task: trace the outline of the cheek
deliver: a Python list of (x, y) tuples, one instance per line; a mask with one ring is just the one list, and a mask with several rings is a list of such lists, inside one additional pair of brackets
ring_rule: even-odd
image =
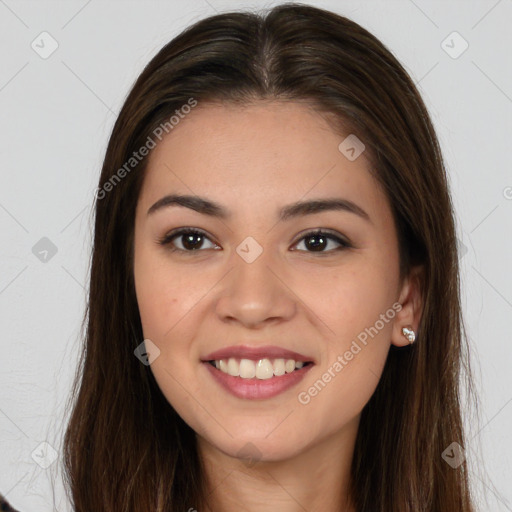
[(193, 308), (201, 295), (202, 289), (199, 278), (194, 280), (194, 274), (179, 272), (175, 271), (166, 258), (141, 247), (135, 251), (134, 272), (136, 296), (143, 330), (145, 337), (163, 342), (170, 329)]
[(328, 329), (323, 345), (320, 367), (302, 387), (300, 391), (304, 392), (302, 403), (306, 408), (324, 418), (328, 418), (334, 428), (341, 421), (347, 421), (361, 410), (370, 398), (378, 384), (389, 350), (393, 323), (396, 313), (392, 306), (395, 301), (394, 291), (396, 277), (393, 273), (391, 265), (387, 268), (380, 262), (361, 261), (361, 265), (347, 265), (346, 270), (339, 268), (326, 279), (318, 275), (315, 279), (305, 280), (302, 285), (301, 297), (307, 297), (306, 303)]
[(171, 292), (170, 286), (164, 273), (148, 261), (141, 258), (135, 267), (135, 284), (136, 294), (142, 326), (145, 338), (156, 339), (160, 339), (166, 323), (169, 330), (172, 320), (169, 316), (169, 312), (175, 310), (177, 299)]
[(210, 278), (203, 273), (191, 271), (181, 272), (169, 262), (167, 258), (141, 246), (136, 252), (134, 264), (135, 287), (144, 338), (149, 339), (159, 348), (161, 354), (152, 362), (150, 367), (162, 391), (171, 404), (179, 406), (183, 398), (183, 389), (178, 383), (183, 382), (193, 383), (190, 373), (196, 360), (196, 354), (190, 340), (194, 338), (198, 323), (196, 316), (203, 314), (201, 299), (211, 287)]
[(356, 418), (371, 398), (379, 382), (389, 350), (393, 318), (395, 313), (387, 299), (387, 294), (372, 286), (364, 287), (366, 281), (354, 278), (354, 284), (348, 280), (338, 287), (324, 307), (317, 310), (333, 332), (324, 343), (320, 365), (302, 385), (297, 391), (298, 410), (303, 417), (307, 419), (312, 435), (322, 435), (335, 432)]
[[(345, 268), (339, 268), (329, 273), (308, 274), (307, 277), (302, 277), (294, 284), (294, 288), (301, 291), (297, 294), (303, 299), (305, 303), (326, 326), (326, 337), (341, 348), (344, 341), (354, 338), (366, 328), (374, 325), (381, 315), (392, 309), (395, 298), (394, 291), (396, 287), (395, 277), (390, 269), (377, 264), (362, 261), (355, 265), (349, 265)], [(391, 332), (391, 324), (387, 322), (384, 327), (379, 327), (388, 334)]]
[[(160, 389), (167, 400), (181, 416), (189, 419), (188, 414), (190, 407), (188, 393), (197, 393), (190, 372), (190, 368), (187, 362), (190, 357), (190, 349), (185, 333), (191, 334), (193, 326), (188, 323), (191, 317), (190, 313), (201, 294), (201, 290), (191, 281), (192, 277), (178, 272), (173, 272), (168, 263), (141, 249), (136, 255), (134, 269), (136, 293), (144, 338), (152, 341), (160, 350), (158, 357), (151, 363), (150, 368)], [(186, 393), (184, 389), (180, 383), (186, 383)]]

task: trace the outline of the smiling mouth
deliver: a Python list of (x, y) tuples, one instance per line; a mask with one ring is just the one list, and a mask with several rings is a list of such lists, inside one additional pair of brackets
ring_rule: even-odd
[(204, 361), (225, 374), (243, 379), (258, 379), (262, 380), (280, 377), (284, 375), (299, 371), (313, 364), (311, 361), (296, 361), (293, 359), (275, 358), (275, 359), (266, 358), (255, 360), (230, 357), (232, 358), (226, 359)]

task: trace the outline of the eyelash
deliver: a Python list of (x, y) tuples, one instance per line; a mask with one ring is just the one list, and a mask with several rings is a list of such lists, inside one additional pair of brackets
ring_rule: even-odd
[[(302, 250), (298, 251), (322, 256), (353, 247), (349, 242), (335, 235), (328, 230), (316, 229), (306, 233), (293, 245), (296, 245), (303, 240), (313, 236), (323, 235), (326, 239), (333, 240), (341, 245), (337, 248), (326, 251), (312, 251)], [(174, 239), (185, 234), (195, 234), (203, 236), (207, 238), (211, 241), (206, 233), (199, 229), (191, 227), (186, 227), (172, 231), (158, 240), (158, 243), (163, 246), (171, 244)], [(205, 249), (190, 250), (178, 249), (180, 248), (172, 248), (172, 252), (178, 251), (184, 253), (188, 253), (193, 254)]]

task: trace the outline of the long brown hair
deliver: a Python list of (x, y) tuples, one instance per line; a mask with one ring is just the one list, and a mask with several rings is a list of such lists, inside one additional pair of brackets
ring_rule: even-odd
[(148, 157), (127, 168), (126, 163), (170, 117), (193, 99), (200, 104), (210, 101), (246, 103), (266, 99), (308, 102), (345, 134), (352, 133), (364, 141), (372, 170), (389, 199), (399, 236), (401, 273), (406, 276), (413, 264), (425, 265), (422, 287), (423, 311), (415, 345), (401, 349), (391, 346), (379, 385), (362, 413), (352, 466), (352, 496), (357, 512), (473, 512), (466, 462), (454, 469), (440, 456), (454, 441), (464, 447), (459, 380), (461, 370), (468, 367), (459, 295), (459, 272), (454, 216), (442, 154), (427, 110), (411, 78), (387, 48), (373, 35), (346, 17), (302, 4), (284, 4), (261, 14), (238, 12), (221, 14), (198, 21), (165, 45), (145, 67), (126, 99), (111, 134), (102, 169), (95, 206), (95, 226), (84, 346), (73, 388), (73, 407), (64, 440), (65, 478), (75, 511), (184, 511), (207, 502), (203, 470), (197, 453), (195, 433), (177, 414), (161, 392), (149, 368), (134, 357), (134, 350), (143, 339), (133, 280), (133, 242), (135, 210)]

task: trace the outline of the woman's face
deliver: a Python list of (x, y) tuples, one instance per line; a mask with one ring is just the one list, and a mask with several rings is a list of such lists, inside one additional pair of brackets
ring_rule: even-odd
[[(301, 103), (260, 102), (250, 106), (199, 104), (152, 150), (136, 213), (134, 276), (144, 336), (161, 351), (150, 367), (166, 399), (207, 444), (233, 457), (252, 456), (261, 460), (279, 460), (291, 457), (323, 441), (356, 429), (360, 413), (377, 386), (391, 344), (408, 344), (400, 330), (411, 311), (397, 303), (407, 302), (407, 281), (400, 283), (398, 243), (391, 211), (384, 194), (368, 170), (364, 151), (350, 139), (335, 133), (322, 117)], [(297, 207), (292, 205), (324, 200), (338, 201), (338, 208)], [(190, 196), (180, 203), (161, 199), (171, 195)], [(178, 228), (195, 228), (200, 234), (187, 232), (171, 237)]]

